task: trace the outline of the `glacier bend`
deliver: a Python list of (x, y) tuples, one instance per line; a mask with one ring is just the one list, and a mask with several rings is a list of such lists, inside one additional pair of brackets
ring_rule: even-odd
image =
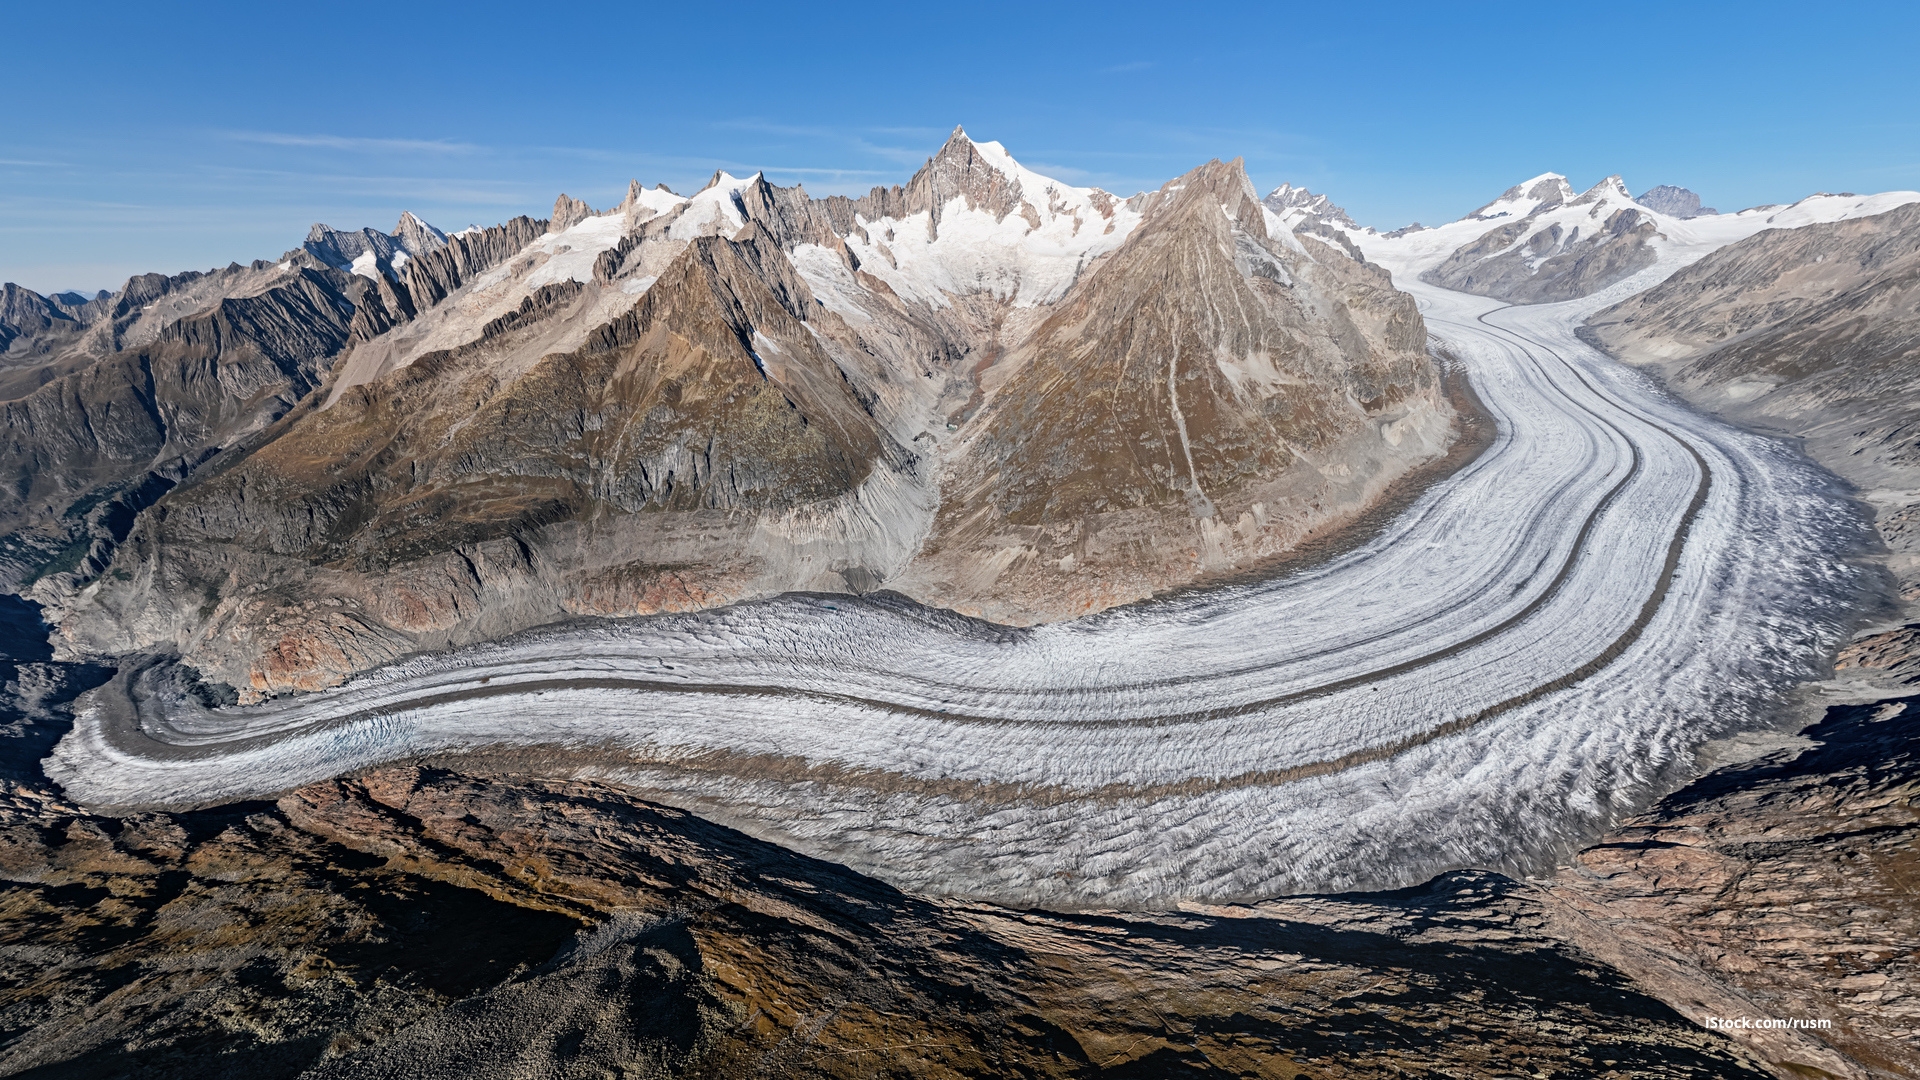
[(1577, 301), (1519, 309), (1397, 276), (1499, 424), (1494, 445), (1355, 551), (1281, 579), (1191, 593), (1019, 631), (882, 599), (796, 595), (701, 613), (553, 628), (485, 646), (406, 660), (329, 690), (247, 707), (204, 708), (167, 664), (134, 665), (83, 701), (46, 771), (82, 802), (120, 806), (203, 803), (268, 794), (384, 761), (469, 751), (547, 753), (713, 819), (915, 890), (1047, 906), (1151, 906), (1410, 884), (1457, 865), (1532, 868), (1645, 801), (1700, 741), (1750, 723), (1844, 631), (1857, 574), (1844, 560), (1865, 527), (1827, 478), (1782, 444), (1704, 418), (1574, 338), (1573, 326), (1641, 280)]

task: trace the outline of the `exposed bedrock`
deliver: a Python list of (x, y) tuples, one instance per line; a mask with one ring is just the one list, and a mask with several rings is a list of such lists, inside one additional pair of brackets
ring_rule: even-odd
[[(210, 674), (260, 692), (309, 687), (424, 645), (474, 641), (570, 615), (682, 610), (789, 587), (842, 587), (848, 558), (873, 562), (878, 577), (909, 554), (916, 531), (915, 457), (882, 432), (797, 315), (825, 316), (763, 232), (738, 243), (710, 237), (695, 242), (633, 309), (571, 353), (549, 355), (503, 386), (493, 364), (520, 329), (510, 320), (475, 345), (419, 360), (386, 380), (353, 389), (329, 408), (304, 411), (255, 453), (189, 485), (144, 520), (123, 549), (124, 581), (110, 575), (66, 631), (91, 648), (114, 652), (166, 641), (195, 656)], [(576, 284), (550, 301), (556, 309), (584, 301)], [(208, 596), (210, 607), (182, 612), (179, 596)]]
[(1083, 614), (1290, 550), (1314, 532), (1358, 513), (1410, 467), (1441, 454), (1451, 437), (1448, 414), (1413, 300), (1393, 289), (1386, 274), (1309, 239), (1269, 237), (1259, 202), (1239, 165), (1214, 162), (1167, 185), (1160, 204), (1119, 249), (1089, 272), (1028, 337), (986, 370), (991, 396), (943, 480), (941, 509), (926, 547), (897, 587), (927, 601), (1005, 622), (1031, 622)]
[(1213, 163), (1132, 201), (1047, 180), (958, 131), (910, 184), (846, 201), (722, 175), (695, 197), (638, 190), (605, 216), (563, 196), (552, 219), (456, 233), (393, 269), (370, 241), (327, 384), (235, 451), (198, 470), (104, 546), (54, 603), (64, 646), (77, 656), (166, 649), (251, 696), (320, 687), (405, 653), (483, 640), (565, 617), (688, 610), (794, 590), (897, 592), (1020, 624), (1067, 617), (1256, 566), (1363, 516), (1398, 479), (1445, 454), (1455, 430), (1413, 301), (1342, 247), (1270, 227), (1239, 164)]
[[(21, 773), (0, 795), (0, 968), (6, 979), (0, 1071), (77, 1076), (353, 1076), (666, 1075), (689, 1076), (1213, 1076), (1548, 1075), (1594, 1077), (1892, 1077), (1914, 1073), (1914, 915), (1903, 899), (1914, 872), (1920, 711), (1910, 702), (1833, 711), (1796, 746), (1711, 774), (1614, 831), (1550, 880), (1521, 884), (1493, 874), (1460, 871), (1400, 892), (1293, 898), (1161, 913), (1027, 911), (918, 897), (591, 781), (533, 779), (566, 766), (531, 755), (473, 756), (319, 783), (271, 802), (122, 818), (90, 815)], [(1708, 1017), (1828, 1020), (1827, 1029), (1711, 1031)]]

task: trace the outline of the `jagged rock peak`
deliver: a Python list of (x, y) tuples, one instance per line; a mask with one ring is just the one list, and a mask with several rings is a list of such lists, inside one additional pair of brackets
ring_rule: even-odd
[(1340, 207), (1332, 202), (1328, 196), (1314, 193), (1304, 188), (1295, 188), (1284, 182), (1262, 200), (1263, 204), (1285, 219), (1289, 216), (1289, 211), (1296, 211), (1298, 216), (1325, 222), (1332, 222), (1351, 228), (1359, 228), (1358, 224)]
[(550, 218), (550, 230), (556, 233), (563, 231), (571, 226), (596, 215), (594, 210), (586, 203), (561, 193), (556, 199)]
[(399, 241), (402, 247), (415, 256), (444, 247), (447, 241), (446, 234), (409, 211), (404, 210), (391, 234)]
[(1670, 185), (1658, 185), (1639, 196), (1634, 200), (1647, 208), (1670, 217), (1685, 219), (1700, 216), (1716, 215), (1718, 210), (1703, 206), (1699, 195), (1686, 188)]

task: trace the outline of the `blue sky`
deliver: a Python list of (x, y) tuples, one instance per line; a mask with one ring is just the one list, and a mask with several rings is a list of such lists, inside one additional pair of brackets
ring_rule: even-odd
[(1913, 77), (1920, 8), (1916, 3), (1110, 5), (896, 4), (564, 5), (259, 4), (12, 6), (4, 21), (6, 62), (0, 65), (0, 277), (40, 289), (117, 287), (130, 272), (175, 271), (275, 255), (299, 243), (311, 222), (389, 228), (404, 208), (448, 229), (547, 210), (560, 190), (600, 206), (617, 200), (630, 176), (690, 192), (719, 167), (842, 194), (906, 180), (957, 122), (1044, 173), (1130, 195), (1214, 157), (1242, 156), (1262, 191), (1285, 180), (1327, 192), (1365, 224), (1453, 219), (1530, 174), (1559, 170), (1581, 188), (1617, 171), (1636, 192), (1662, 182), (1692, 187), (1720, 209), (1793, 200), (1815, 190), (1920, 189), (1920, 80)]

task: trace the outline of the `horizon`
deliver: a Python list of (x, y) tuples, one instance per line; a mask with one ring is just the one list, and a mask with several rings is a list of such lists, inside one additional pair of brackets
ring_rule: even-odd
[(90, 13), (86, 38), (58, 8), (18, 13), (19, 40), (47, 42), (0, 72), (14, 115), (39, 118), (0, 132), (0, 278), (40, 291), (117, 289), (132, 273), (175, 272), (275, 256), (299, 244), (312, 224), (385, 229), (406, 209), (446, 230), (545, 212), (560, 191), (599, 207), (619, 200), (629, 179), (695, 190), (718, 168), (827, 196), (904, 183), (958, 122), (1040, 174), (1125, 195), (1152, 188), (1210, 159), (1241, 157), (1261, 193), (1286, 182), (1327, 196), (1363, 223), (1385, 229), (1455, 220), (1525, 177), (1556, 170), (1581, 189), (1619, 173), (1636, 194), (1670, 183), (1723, 210), (1795, 201), (1816, 192), (1920, 189), (1920, 89), (1901, 74), (1920, 13), (1891, 3), (1837, 4), (1812, 21), (1788, 4), (1705, 4), (1655, 17), (1626, 12), (1540, 11), (1519, 5), (1378, 3), (1300, 18), (1287, 10), (1221, 3), (1169, 22), (1160, 8), (1129, 4), (1056, 19), (1009, 5), (982, 7), (970, 18), (869, 4), (820, 14), (749, 3), (714, 13), (587, 6), (560, 20), (507, 5), (382, 7), (350, 2), (318, 13), (210, 3), (183, 15), (116, 3)]

